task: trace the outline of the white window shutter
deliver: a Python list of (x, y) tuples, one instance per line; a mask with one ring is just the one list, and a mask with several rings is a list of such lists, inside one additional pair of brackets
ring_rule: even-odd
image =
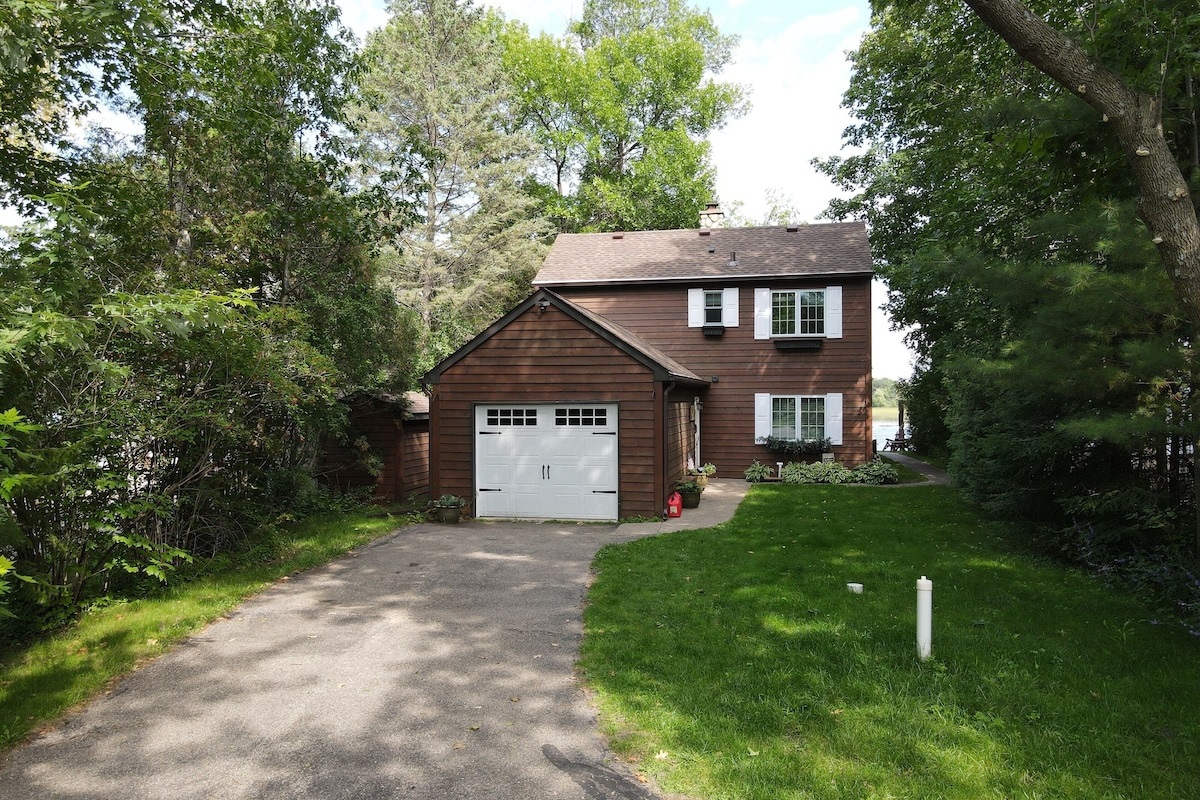
[(725, 288), (723, 291), (723, 323), (725, 327), (739, 327), (739, 289), (735, 287), (733, 288)]
[(839, 393), (830, 393), (825, 396), (825, 436), (830, 439), (833, 445), (843, 445), (843, 395)]
[(770, 338), (771, 324), (771, 290), (767, 288), (755, 288), (754, 293), (754, 336), (755, 340)]
[(705, 313), (705, 305), (704, 290), (700, 288), (688, 289), (688, 327), (701, 327), (704, 325)]
[(842, 286), (832, 286), (825, 289), (825, 334), (827, 338), (842, 338)]
[(771, 436), (771, 410), (772, 406), (771, 395), (767, 393), (755, 393), (754, 398), (755, 418), (755, 441)]

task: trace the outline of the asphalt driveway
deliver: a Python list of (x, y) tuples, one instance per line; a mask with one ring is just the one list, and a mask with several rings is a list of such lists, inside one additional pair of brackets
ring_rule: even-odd
[(656, 797), (607, 750), (573, 669), (582, 633), (581, 614), (591, 559), (600, 546), (680, 527), (701, 527), (731, 516), (746, 487), (710, 487), (706, 510), (688, 521), (643, 525), (591, 525), (515, 523), (427, 524), (406, 528), (330, 565), (285, 580), (143, 669), (52, 731), (7, 755), (0, 766), (0, 799), (82, 798), (138, 799), (303, 798), (371, 800), (386, 798), (564, 798), (579, 799)]

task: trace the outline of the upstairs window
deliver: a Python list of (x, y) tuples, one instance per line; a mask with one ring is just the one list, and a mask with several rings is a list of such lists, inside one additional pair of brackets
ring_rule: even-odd
[(705, 325), (723, 325), (724, 292), (720, 290), (705, 290), (704, 295), (704, 321)]
[(688, 326), (697, 328), (704, 327), (714, 327), (735, 328), (739, 326), (739, 290), (735, 287), (722, 289), (702, 288), (689, 289), (687, 299)]
[(821, 289), (777, 289), (761, 288), (755, 290), (755, 339), (802, 337), (842, 338), (842, 287), (834, 286)]

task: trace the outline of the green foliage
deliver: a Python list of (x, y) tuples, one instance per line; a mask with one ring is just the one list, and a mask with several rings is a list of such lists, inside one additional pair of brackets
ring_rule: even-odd
[(830, 451), (833, 442), (828, 438), (807, 440), (801, 439), (789, 439), (772, 436), (768, 436), (757, 439), (756, 443), (764, 446), (774, 453), (781, 455), (794, 455), (815, 454)]
[(897, 380), (889, 378), (874, 378), (873, 383), (872, 406), (877, 407), (896, 407), (900, 396), (900, 386)]
[(860, 465), (852, 469), (852, 477), (850, 482), (867, 485), (892, 485), (900, 482), (900, 474), (894, 465), (881, 458), (877, 457), (868, 462)]
[[(1152, 541), (1167, 535), (1152, 517), (1122, 517), (1084, 500), (1112, 491), (1154, 494), (1167, 507), (1195, 506), (1190, 487), (1179, 476), (1188, 469), (1195, 435), (1189, 329), (1136, 208), (1138, 193), (1120, 149), (1089, 107), (1014, 56), (974, 15), (953, 4), (880, 3), (870, 32), (854, 55), (855, 73), (844, 101), (858, 119), (845, 136), (857, 154), (821, 161), (819, 166), (853, 195), (832, 204), (830, 213), (868, 219), (879, 270), (890, 286), (888, 308), (894, 320), (913, 329), (910, 340), (920, 356), (917, 372), (904, 391), (913, 444), (923, 452), (948, 452), (956, 480), (985, 508), (1070, 541), (1073, 524), (1123, 530), (1122, 537)], [(1162, 98), (1164, 132), (1185, 168), (1196, 160), (1189, 61), (1170, 43), (1200, 35), (1200, 20), (1169, 6), (1143, 10), (1112, 4), (1079, 16), (1074, 9), (1035, 2), (1033, 11), (1081, 42), (1127, 81)]]
[[(11, 588), (6, 603), (21, 617), (5, 633), (60, 625), (100, 594), (137, 594), (195, 556), (227, 549), (280, 509), (302, 502), (320, 434), (342, 423), (337, 396), (348, 389), (407, 381), (395, 303), (376, 286), (376, 263), (364, 242), (377, 226), (366, 214), (371, 197), (352, 193), (338, 136), (358, 59), (331, 3), (255, 0), (209, 14), (209, 5), (139, 3), (118, 9), (103, 2), (53, 8), (37, 2), (21, 4), (15, 30), (27, 38), (5, 41), (3, 54), (18, 77), (1, 82), (34, 121), (0, 110), (4, 189), (32, 216), (27, 226), (0, 242), (0, 409), (9, 409), (0, 451), (0, 553), (31, 580)], [(102, 134), (66, 145), (58, 109), (73, 112), (101, 102), (116, 104), (143, 124), (145, 136), (128, 144)]]
[(721, 34), (708, 14), (677, 0), (589, 0), (566, 38), (531, 37), (523, 25), (511, 24), (503, 32), (504, 62), (523, 124), (542, 150), (542, 164), (531, 192), (561, 231), (670, 229), (696, 227), (699, 212), (712, 197), (714, 176), (704, 137), (745, 108), (741, 88), (712, 79), (728, 62), (735, 39)]
[(757, 483), (762, 482), (768, 478), (774, 473), (770, 466), (763, 464), (756, 459), (751, 464), (744, 472), (745, 478), (749, 483)]
[(461, 508), (465, 506), (465, 500), (461, 497), (451, 494), (443, 494), (432, 502), (433, 507), (438, 508)]
[(525, 294), (544, 253), (550, 226), (537, 214), (525, 183), (533, 168), (533, 144), (513, 118), (513, 99), (502, 78), (498, 22), (467, 0), (408, 0), (391, 4), (389, 24), (369, 37), (365, 54), (369, 67), (361, 81), (370, 101), (356, 109), (363, 180), (384, 195), (399, 217), (382, 243), (383, 279), (401, 306), (413, 310), (420, 329), (419, 371), (426, 371), (481, 330)]
[(820, 461), (812, 463), (788, 463), (780, 470), (783, 483), (799, 484), (816, 483), (837, 484), (850, 482), (851, 471), (839, 462), (835, 461)]
[(899, 484), (899, 474), (893, 465), (879, 458), (875, 458), (871, 461), (851, 469), (836, 461), (825, 461), (810, 463), (788, 463), (782, 469), (782, 482), (792, 484), (840, 484), (844, 483), (874, 485)]

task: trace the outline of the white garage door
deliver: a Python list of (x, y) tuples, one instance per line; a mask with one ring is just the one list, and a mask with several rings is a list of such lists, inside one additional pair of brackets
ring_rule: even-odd
[(476, 516), (489, 517), (616, 520), (618, 516), (618, 479), (617, 405), (569, 405), (506, 404), (476, 406)]

